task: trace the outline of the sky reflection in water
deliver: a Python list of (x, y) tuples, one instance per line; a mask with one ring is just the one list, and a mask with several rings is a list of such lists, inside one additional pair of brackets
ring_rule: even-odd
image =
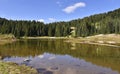
[[(39, 73), (43, 73), (47, 71), (51, 72), (49, 73), (60, 74), (120, 74), (116, 71), (113, 71), (109, 68), (107, 68), (100, 66), (95, 65), (89, 62), (87, 62), (83, 59), (74, 58), (68, 55), (56, 55), (47, 53), (43, 53), (45, 54), (33, 57), (29, 56), (31, 57), (15, 57), (5, 58), (4, 61), (10, 61), (15, 62), (21, 64), (25, 64), (29, 66), (33, 67), (39, 70)], [(25, 58), (30, 59), (30, 61), (25, 63), (24, 60), (27, 59)]]
[[(119, 74), (120, 70), (120, 66), (119, 68), (120, 62), (120, 50), (119, 48), (115, 48), (102, 46), (89, 45), (79, 44), (74, 44), (66, 43), (61, 40), (26, 40), (28, 41), (15, 42), (17, 43), (10, 44), (0, 47), (0, 50), (1, 56), (4, 56), (3, 60), (5, 61), (9, 61), (17, 63), (21, 65), (21, 64), (25, 64), (29, 66), (33, 67), (37, 69), (39, 73), (48, 74)], [(27, 59), (27, 61), (24, 60)]]

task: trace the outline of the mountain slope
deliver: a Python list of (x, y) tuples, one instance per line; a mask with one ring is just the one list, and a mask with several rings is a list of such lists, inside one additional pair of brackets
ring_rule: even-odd
[(34, 21), (18, 20), (9, 20), (2, 18), (0, 18), (0, 33), (4, 34), (8, 34), (11, 33), (15, 35), (16, 37), (27, 36), (58, 36), (56, 37), (64, 36), (68, 36), (70, 33), (70, 27), (72, 26), (76, 27), (76, 36), (81, 36), (83, 37), (92, 35), (101, 34), (108, 34), (115, 33), (120, 34), (120, 8), (118, 9), (116, 9), (116, 10), (105, 13), (98, 14), (92, 15), (88, 17), (86, 17), (82, 19), (78, 19), (67, 22), (56, 22), (47, 24), (41, 23), (43, 22), (39, 22), (32, 20)]

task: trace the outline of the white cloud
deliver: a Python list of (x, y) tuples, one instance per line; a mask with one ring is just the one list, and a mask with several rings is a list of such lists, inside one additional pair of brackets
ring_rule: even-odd
[(81, 7), (85, 7), (87, 5), (83, 2), (80, 2), (76, 3), (73, 5), (67, 7), (62, 10), (67, 13), (71, 13), (75, 11), (76, 9)]
[(41, 22), (45, 22), (45, 20), (44, 19), (40, 19), (37, 21)]
[(48, 18), (49, 21), (56, 21), (56, 19), (54, 18)]

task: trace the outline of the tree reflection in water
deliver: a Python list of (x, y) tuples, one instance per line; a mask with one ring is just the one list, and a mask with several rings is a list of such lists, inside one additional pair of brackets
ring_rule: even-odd
[[(54, 61), (62, 65), (66, 62), (60, 63), (58, 62), (60, 61), (59, 59), (63, 60), (61, 58), (61, 56), (70, 61), (68, 62), (72, 62), (69, 60), (73, 59), (79, 59), (79, 62), (80, 62), (81, 59), (83, 59), (87, 62), (91, 62), (91, 63), (96, 65), (101, 66), (108, 68), (112, 68), (110, 69), (120, 72), (120, 66), (119, 68), (120, 62), (120, 48), (110, 47), (104, 46), (92, 45), (86, 44), (82, 44), (66, 43), (61, 40), (44, 39), (42, 40), (22, 40), (14, 43), (1, 46), (0, 47), (0, 56), (1, 56), (3, 60), (8, 60), (15, 61), (19, 59), (19, 60), (24, 59), (29, 57), (33, 60), (34, 58), (34, 60), (40, 58), (38, 59), (42, 59), (40, 60), (38, 60), (46, 63), (44, 64), (49, 63), (44, 61), (49, 61), (51, 63)], [(76, 65), (74, 69), (73, 67), (73, 72), (77, 70), (76, 68), (80, 66), (79, 63), (77, 63), (73, 63)], [(45, 53), (53, 54), (55, 56), (48, 57)], [(73, 58), (67, 59), (69, 58), (65, 56), (68, 55), (72, 57)], [(68, 71), (72, 69), (67, 69)], [(43, 57), (43, 55), (46, 56), (46, 57)], [(50, 61), (50, 60), (54, 60), (51, 62)], [(68, 67), (72, 67), (74, 66), (70, 66)], [(57, 59), (57, 60), (54, 59), (58, 58)], [(52, 64), (50, 64), (51, 67)], [(49, 60), (44, 60), (47, 59)], [(57, 61), (58, 59), (59, 61)], [(54, 68), (56, 68), (55, 66)], [(56, 57), (57, 56), (59, 57)], [(19, 62), (20, 64), (20, 61)]]

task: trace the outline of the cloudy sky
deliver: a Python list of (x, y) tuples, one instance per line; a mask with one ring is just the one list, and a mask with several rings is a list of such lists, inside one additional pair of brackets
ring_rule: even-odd
[(109, 11), (120, 8), (120, 0), (0, 0), (0, 17), (9, 19), (18, 20), (34, 20), (41, 21), (45, 23), (53, 22), (58, 21), (69, 21), (74, 19), (81, 18), (95, 14), (101, 13)]

